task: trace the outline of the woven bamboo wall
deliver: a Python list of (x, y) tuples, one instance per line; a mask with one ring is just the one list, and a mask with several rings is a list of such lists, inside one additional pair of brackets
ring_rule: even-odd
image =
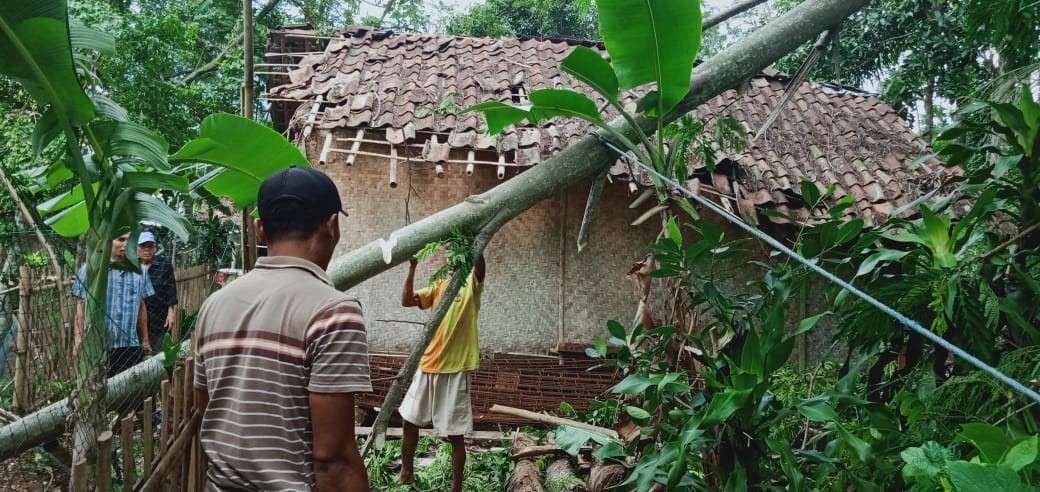
[[(504, 226), (489, 246), (487, 253), (488, 272), (480, 318), (482, 352), (545, 353), (559, 342), (590, 343), (594, 335), (603, 334), (608, 319), (630, 320), (638, 302), (624, 276), (633, 262), (642, 258), (648, 244), (656, 235), (661, 225), (652, 221), (640, 227), (628, 226), (642, 211), (627, 209), (631, 199), (624, 184), (607, 185), (589, 247), (576, 256), (575, 240), (587, 194), (587, 185), (579, 185), (534, 207)], [(390, 232), (460, 202), (470, 195), (481, 193), (501, 183), (493, 167), (477, 166), (472, 176), (465, 176), (463, 165), (447, 164), (443, 178), (436, 178), (432, 164), (418, 160), (408, 162), (403, 153), (397, 170), (399, 187), (389, 186), (389, 160), (361, 155), (348, 167), (343, 154), (330, 154), (328, 164), (316, 166), (331, 176), (340, 188), (349, 217), (341, 222), (343, 236), (336, 253), (340, 255), (381, 237), (386, 238)], [(350, 292), (361, 300), (369, 320), (369, 339), (372, 350), (406, 352), (418, 341), (420, 326), (408, 322), (425, 321), (427, 312), (400, 307), (400, 293), (408, 266), (400, 265), (355, 287)], [(416, 282), (420, 285), (435, 269), (433, 265), (422, 264)], [(314, 163), (320, 150), (315, 145), (322, 139), (312, 139), (307, 152)], [(515, 169), (509, 167), (506, 178), (515, 176)]]

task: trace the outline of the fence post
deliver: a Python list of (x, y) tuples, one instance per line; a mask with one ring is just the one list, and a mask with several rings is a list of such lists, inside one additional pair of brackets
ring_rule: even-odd
[(30, 407), (30, 400), (27, 371), (29, 370), (28, 361), (29, 343), (28, 330), (29, 332), (30, 293), (32, 281), (28, 267), (22, 265), (19, 269), (20, 282), (19, 291), (19, 306), (15, 350), (16, 358), (14, 384), (15, 388), (12, 405), (16, 413), (22, 414)]
[[(105, 430), (99, 435), (98, 442), (99, 451), (98, 460), (98, 480), (97, 487), (99, 491), (112, 491), (112, 460), (113, 454), (112, 442), (113, 434), (111, 430)], [(85, 473), (80, 475), (85, 476)]]

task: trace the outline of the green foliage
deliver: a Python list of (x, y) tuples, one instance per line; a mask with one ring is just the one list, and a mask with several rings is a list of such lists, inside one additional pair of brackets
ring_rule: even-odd
[(581, 39), (599, 39), (596, 27), (597, 16), (595, 9), (589, 1), (552, 0), (490, 0), (472, 6), (466, 12), (450, 16), (443, 32), (478, 37), (563, 37)]
[[(366, 456), (365, 463), (372, 489), (387, 492), (404, 492), (414, 490), (448, 490), (451, 485), (451, 449), (450, 445), (434, 437), (421, 437), (417, 445), (416, 459), (431, 455), (434, 459), (433, 463), (427, 466), (416, 466), (415, 483), (411, 485), (403, 485), (397, 482), (397, 473), (392, 471), (401, 458), (401, 442), (397, 440), (387, 441), (381, 451)], [(469, 453), (464, 474), (463, 490), (467, 492), (489, 492), (505, 490), (513, 465), (505, 446), (492, 449)]]
[(474, 236), (457, 227), (452, 227), (452, 236), (444, 240), (432, 242), (424, 246), (415, 256), (421, 261), (425, 260), (443, 251), (445, 256), (445, 261), (429, 279), (429, 284), (433, 285), (442, 280), (446, 280), (452, 272), (468, 272), (473, 269), (476, 264), (477, 258), (472, 258), (472, 252), (474, 240)]
[(913, 490), (934, 490), (940, 488), (962, 492), (980, 492), (996, 490), (1012, 492), (1034, 490), (1038, 482), (1033, 479), (1040, 477), (1040, 467), (1038, 463), (1038, 435), (1015, 438), (1000, 428), (987, 424), (965, 424), (954, 442), (971, 444), (974, 452), (970, 460), (958, 459), (953, 451), (933, 441), (929, 441), (918, 447), (911, 447), (901, 452), (900, 456), (905, 463), (902, 469), (903, 480), (914, 485)]

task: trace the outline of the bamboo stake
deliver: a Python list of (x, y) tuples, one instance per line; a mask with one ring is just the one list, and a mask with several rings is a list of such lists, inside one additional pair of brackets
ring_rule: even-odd
[(73, 492), (87, 492), (87, 473), (86, 473), (88, 466), (87, 462), (85, 458), (81, 458), (73, 464), (72, 481), (69, 489)]
[(112, 488), (112, 458), (113, 454), (112, 443), (113, 433), (109, 430), (105, 430), (99, 435), (98, 442), (99, 453), (98, 458), (98, 472), (97, 489), (100, 491), (110, 491)]
[(31, 298), (29, 294), (29, 287), (32, 283), (29, 276), (29, 269), (23, 266), (18, 269), (21, 280), (20, 285), (19, 306), (16, 338), (15, 389), (12, 405), (16, 413), (23, 413), (30, 407), (27, 379), (28, 364), (27, 360), (28, 354), (28, 313), (30, 309)]
[(153, 417), (154, 407), (154, 398), (150, 397), (144, 401), (144, 410), (142, 434), (143, 450), (143, 455), (142, 478), (147, 478), (151, 473), (155, 454), (154, 449), (154, 421)]
[(168, 379), (161, 382), (161, 411), (164, 417), (161, 426), (159, 448), (159, 454), (160, 458), (166, 454), (166, 448), (168, 447), (170, 430), (173, 422), (171, 409), (172, 409), (170, 382)]
[(170, 447), (167, 453), (164, 454), (155, 468), (155, 471), (141, 486), (136, 492), (151, 492), (157, 490), (162, 482), (164, 477), (167, 476), (180, 459), (183, 449), (192, 439), (197, 433), (196, 429), (201, 420), (202, 413), (195, 412), (187, 422), (186, 431), (180, 432)]
[(491, 406), (490, 411), (519, 417), (539, 422), (557, 425), (564, 425), (601, 434), (616, 440), (621, 439), (616, 431), (609, 429), (571, 420), (501, 405), (496, 405)]
[(391, 144), (390, 150), (389, 167), (389, 184), (390, 188), (395, 188), (398, 186), (397, 177), (398, 157), (397, 148)]
[[(132, 411), (121, 420), (121, 436), (120, 434), (123, 472), (123, 490), (126, 491), (132, 490), (135, 477), (134, 442), (133, 436), (134, 432), (133, 428), (135, 417)], [(100, 470), (99, 474), (105, 474), (105, 470)]]

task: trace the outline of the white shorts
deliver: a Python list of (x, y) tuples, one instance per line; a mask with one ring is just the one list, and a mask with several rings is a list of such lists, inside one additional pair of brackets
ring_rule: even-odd
[(399, 411), (403, 419), (419, 427), (433, 427), (436, 434), (443, 437), (467, 434), (473, 429), (470, 387), (471, 372), (443, 374), (425, 373), (420, 370), (416, 374), (400, 406)]

